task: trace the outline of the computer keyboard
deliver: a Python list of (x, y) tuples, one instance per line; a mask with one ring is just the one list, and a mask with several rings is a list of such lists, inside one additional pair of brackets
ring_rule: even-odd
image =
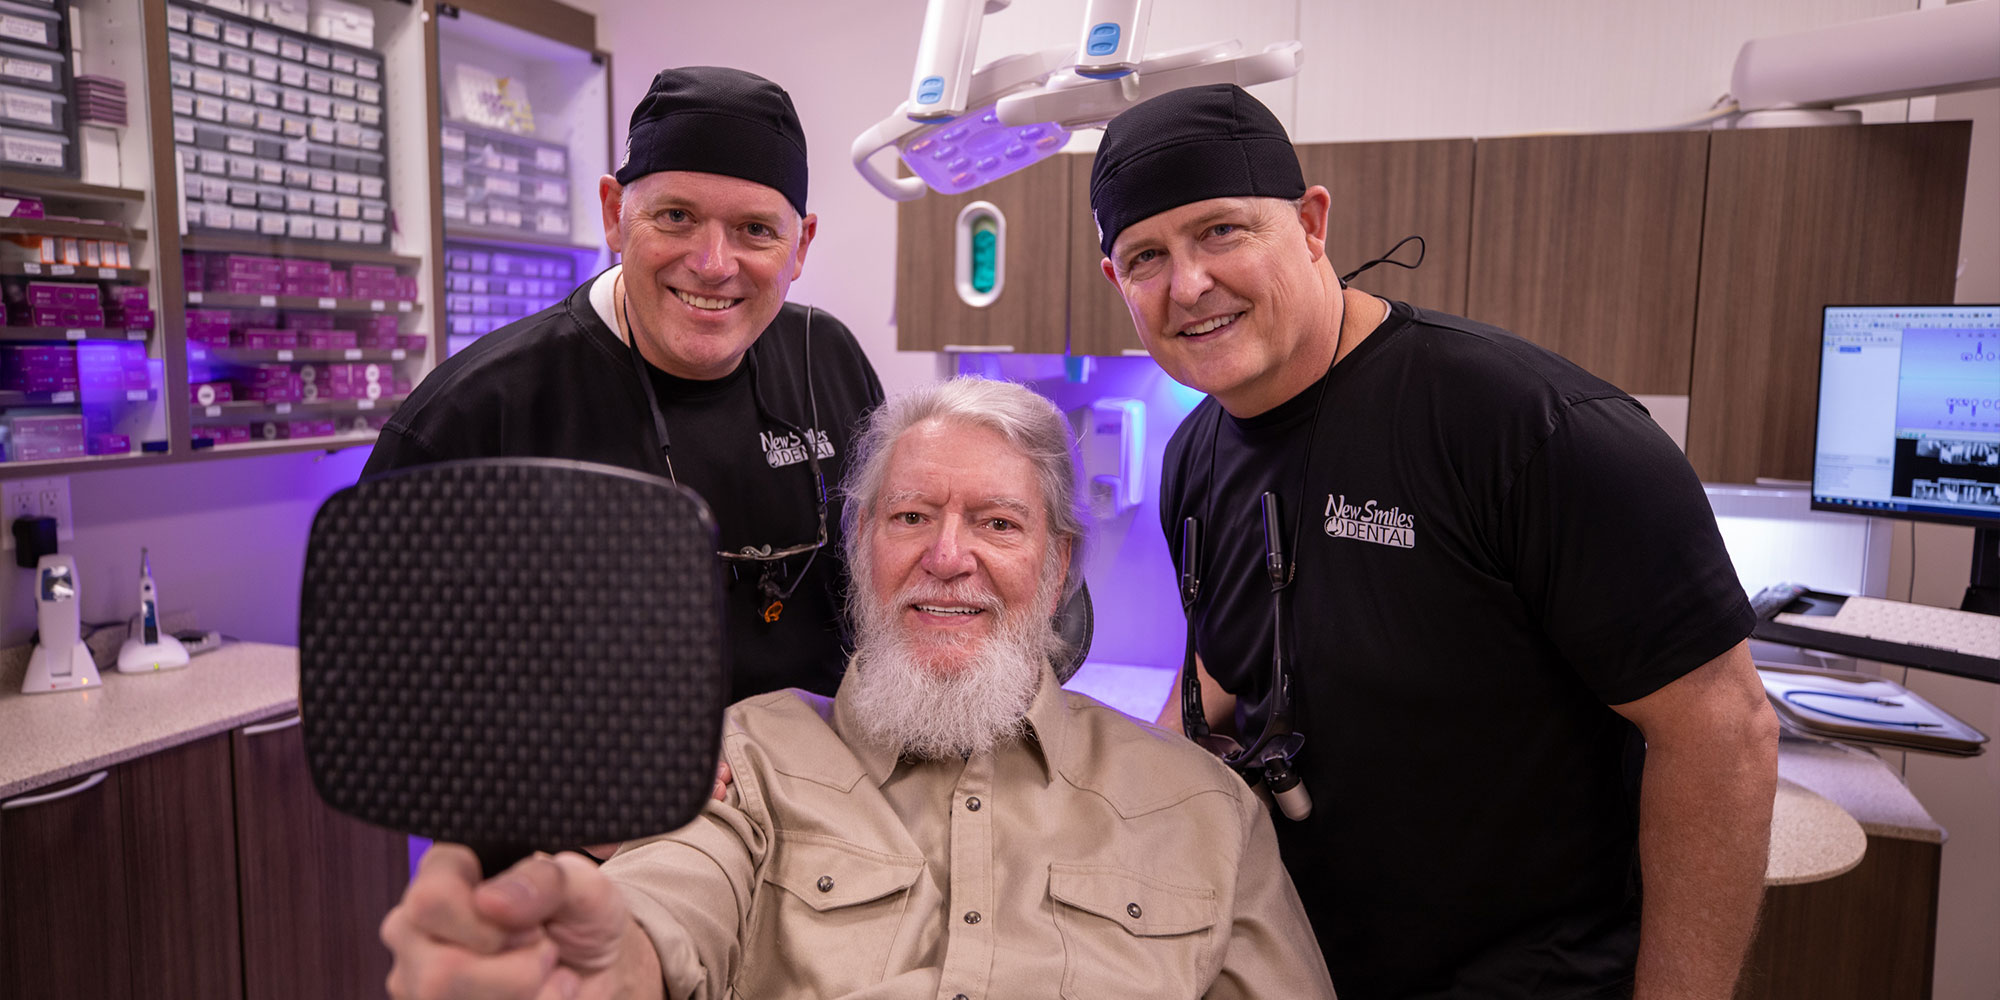
[(1780, 624), (1945, 650), (1992, 659), (2000, 659), (2000, 616), (1869, 597), (1848, 597), (1835, 615), (1777, 614), (1773, 620)]

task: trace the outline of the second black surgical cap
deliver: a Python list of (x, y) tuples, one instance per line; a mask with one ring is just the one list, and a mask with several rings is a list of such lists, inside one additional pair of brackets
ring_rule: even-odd
[(763, 184), (780, 192), (802, 216), (806, 213), (808, 181), (805, 136), (788, 93), (773, 82), (742, 70), (716, 67), (687, 67), (661, 70), (632, 114), (624, 160), (614, 176), (622, 186), (653, 172), (676, 170), (715, 173)]
[(1261, 103), (1233, 83), (1180, 89), (1138, 104), (1115, 117), (1107, 126), (1093, 165), (1089, 194), (1103, 252), (1108, 258), (1122, 229), (1167, 210), (1211, 198), (1252, 196), (1297, 199), (1307, 190), (1295, 151), (1280, 121)]

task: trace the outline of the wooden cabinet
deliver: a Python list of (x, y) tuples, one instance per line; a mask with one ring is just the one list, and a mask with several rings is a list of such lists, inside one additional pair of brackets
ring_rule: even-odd
[(400, 896), (407, 877), (407, 838), (334, 812), (317, 796), (308, 772), (296, 714), (287, 720), (239, 729), (231, 737), (235, 768), (236, 863), (242, 885), (243, 974), (248, 1000), (329, 1000), (381, 995), (391, 960), (377, 938), (378, 924)]
[[(1309, 144), (1297, 147), (1306, 184), (1324, 184), (1332, 192), (1327, 253), (1338, 273), (1385, 253), (1406, 235), (1421, 235), (1427, 243), (1423, 267), (1413, 271), (1389, 265), (1378, 266), (1356, 281), (1357, 286), (1382, 296), (1448, 312), (1462, 313), (1466, 299), (1468, 252), (1473, 200), (1473, 140)], [(1117, 288), (1104, 280), (1099, 264), (1103, 256), (1089, 209), (1089, 181), (1094, 155), (1070, 155), (1072, 218), (1070, 237), (1069, 353), (1083, 355), (1145, 354)], [(1398, 259), (1415, 260), (1414, 246), (1404, 248)]]
[(95, 775), (15, 798), (0, 807), (0, 995), (45, 1000), (124, 997), (197, 1000), (350, 998), (381, 995), (390, 962), (376, 935), (379, 922), (401, 893), (407, 872), (406, 838), (332, 813), (318, 798), (308, 778), (299, 729), (280, 723), (211, 736), (117, 765)]
[(1070, 354), (1096, 356), (1147, 355), (1122, 296), (1115, 285), (1105, 279), (1100, 266), (1104, 256), (1090, 207), (1089, 186), (1095, 154), (1071, 154), (1063, 157), (1070, 165), (1070, 200), (1074, 208), (1069, 228), (1068, 253), (1070, 259), (1068, 313)]
[[(1355, 287), (1381, 296), (1448, 313), (1465, 313), (1474, 201), (1474, 141), (1467, 139), (1416, 141), (1308, 144), (1297, 147), (1306, 184), (1327, 186), (1331, 194), (1327, 255), (1337, 273), (1343, 274), (1388, 251), (1407, 235), (1423, 236), (1426, 246), (1422, 267), (1412, 270), (1381, 264), (1355, 279)], [(1407, 263), (1416, 259), (1416, 247), (1405, 246), (1395, 257)]]
[[(998, 349), (1034, 353), (1063, 353), (1069, 340), (1066, 305), (1069, 296), (1070, 156), (1057, 156), (960, 196), (933, 193), (898, 205), (897, 299), (898, 350)], [(999, 241), (1003, 276), (991, 304), (973, 306), (960, 297), (957, 278), (960, 218), (967, 205), (988, 202), (1005, 222)]]
[(229, 740), (218, 735), (161, 751), (120, 765), (124, 865), (129, 888), (125, 904), (131, 926), (132, 996), (218, 1000), (242, 997), (235, 828), (231, 820), (232, 781)]
[(1863, 860), (1854, 870), (1825, 881), (1767, 888), (1762, 915), (1736, 994), (1737, 1000), (1927, 1000), (1931, 997), (1941, 854), (1940, 844), (1869, 835)]
[(1831, 304), (1949, 303), (1953, 298), (1971, 129), (1969, 121), (1714, 133), (1712, 137), (1689, 409), (1687, 455), (1704, 481), (1749, 482), (1758, 476), (1809, 479), (1822, 307)]
[(48, 1000), (81, 1000), (134, 995), (129, 963), (131, 923), (125, 919), (125, 858), (123, 849), (119, 774), (115, 769), (18, 797), (0, 806), (0, 980), (10, 996)]
[(1523, 137), (1479, 141), (1474, 182), (1469, 284), (1463, 314), (1508, 330), (1551, 349), (1629, 393), (1687, 395), (1695, 327), (1696, 283), (1703, 247), (1703, 197), (1709, 132), (1656, 133)]

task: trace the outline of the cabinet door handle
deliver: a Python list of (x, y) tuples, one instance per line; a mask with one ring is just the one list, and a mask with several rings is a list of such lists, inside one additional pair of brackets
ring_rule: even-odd
[(57, 791), (42, 794), (16, 798), (0, 804), (0, 811), (16, 809), (62, 799), (88, 790), (103, 782), (108, 777), (108, 770), (101, 770), (73, 785)]
[(286, 729), (297, 725), (301, 722), (302, 716), (296, 713), (291, 717), (273, 722), (249, 726), (245, 727), (242, 731), (245, 736), (254, 736)]

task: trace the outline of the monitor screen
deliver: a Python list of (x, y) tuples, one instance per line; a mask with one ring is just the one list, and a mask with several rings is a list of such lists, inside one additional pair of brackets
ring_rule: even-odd
[(2000, 305), (1947, 305), (1943, 306), (1829, 306), (1824, 309), (1812, 484), (1812, 507), (1895, 518), (2000, 527)]

